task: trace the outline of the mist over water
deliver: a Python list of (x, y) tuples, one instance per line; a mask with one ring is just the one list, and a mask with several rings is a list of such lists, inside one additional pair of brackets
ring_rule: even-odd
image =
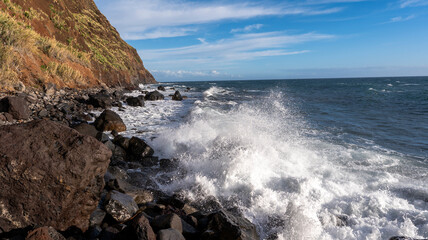
[[(179, 159), (180, 167), (169, 176), (172, 180), (167, 183), (158, 181), (160, 188), (168, 192), (181, 192), (191, 199), (203, 203), (214, 196), (223, 207), (237, 209), (256, 225), (263, 239), (387, 239), (392, 236), (402, 235), (418, 238), (428, 238), (428, 158), (427, 154), (428, 138), (428, 79), (403, 79), (321, 80), (277, 81), (194, 83), (185, 83), (195, 92), (186, 103), (177, 104), (174, 109), (182, 113), (180, 118), (172, 126), (167, 116), (157, 131), (157, 137), (150, 143), (160, 155)], [(168, 103), (163, 103), (156, 106), (164, 109)]]

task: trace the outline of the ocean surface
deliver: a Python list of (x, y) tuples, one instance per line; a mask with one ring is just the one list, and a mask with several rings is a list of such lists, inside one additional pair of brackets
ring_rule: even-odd
[[(239, 211), (257, 226), (262, 239), (387, 239), (392, 236), (401, 235), (417, 238), (428, 238), (428, 77), (376, 78), (240, 81), (192, 82), (162, 83), (166, 88), (166, 100), (146, 103), (146, 107), (128, 108), (120, 114), (129, 128), (125, 134), (144, 138), (160, 157), (177, 158), (180, 166), (169, 174), (156, 174), (151, 177), (160, 189), (168, 193), (178, 192), (207, 207), (214, 201), (226, 208)], [(171, 101), (168, 95), (174, 93), (173, 87), (189, 98), (181, 102)], [(158, 85), (140, 86), (146, 90), (154, 90)]]

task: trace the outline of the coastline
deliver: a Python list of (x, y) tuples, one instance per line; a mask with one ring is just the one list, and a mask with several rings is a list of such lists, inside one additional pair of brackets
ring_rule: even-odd
[[(8, 99), (9, 109), (4, 106), (0, 115), (0, 131), (18, 132), (30, 141), (28, 147), (24, 144), (23, 148), (35, 146), (32, 130), (49, 132), (47, 138), (52, 137), (55, 142), (61, 141), (68, 136), (58, 136), (58, 132), (49, 133), (50, 129), (58, 128), (60, 132), (72, 131), (76, 138), (87, 136), (93, 141), (97, 139), (98, 145), (102, 146), (103, 154), (108, 156), (110, 150), (109, 165), (95, 175), (103, 176), (105, 184), (99, 192), (97, 208), (92, 210), (90, 215), (80, 216), (80, 220), (87, 218), (88, 223), (81, 223), (77, 229), (70, 219), (76, 218), (70, 213), (61, 219), (61, 225), (52, 224), (52, 220), (61, 216), (43, 207), (44, 202), (32, 203), (39, 208), (30, 213), (20, 212), (24, 215), (32, 214), (42, 211), (47, 211), (51, 222), (33, 217), (23, 219), (13, 215), (19, 213), (11, 206), (5, 206), (4, 202), (10, 202), (5, 195), (1, 195), (2, 208), (9, 212), (8, 216), (0, 214), (0, 238), (24, 237), (37, 240), (39, 236), (54, 235), (84, 239), (125, 239), (136, 239), (144, 235), (143, 239), (181, 239), (259, 239), (255, 226), (236, 211), (232, 212), (225, 209), (214, 199), (207, 203), (209, 211), (204, 211), (180, 194), (168, 195), (157, 188), (147, 173), (156, 174), (166, 173), (178, 166), (175, 159), (159, 159), (153, 150), (143, 139), (136, 137), (127, 138), (119, 135), (126, 127), (118, 115), (108, 109), (115, 107), (122, 111), (126, 102), (126, 108), (144, 107), (145, 103), (162, 99), (182, 101), (184, 97), (176, 92), (174, 96), (162, 96), (162, 87), (152, 92), (143, 91), (139, 97), (126, 96), (132, 91), (120, 88), (114, 89), (89, 89), (85, 90), (63, 89), (58, 90), (52, 85), (40, 92), (29, 90), (12, 95), (6, 94), (0, 95), (0, 99)], [(26, 162), (26, 156), (9, 154), (9, 150), (1, 149), (2, 161), (10, 163), (14, 157)], [(68, 161), (67, 156), (62, 159), (49, 159), (41, 160), (55, 165), (57, 161)], [(53, 171), (42, 175), (67, 175), (67, 173)], [(62, 146), (63, 157), (73, 150)], [(20, 109), (14, 110), (13, 104), (16, 99)], [(23, 152), (17, 143), (13, 151)], [(93, 111), (104, 112), (99, 116), (93, 115)], [(15, 179), (26, 184), (27, 178)], [(33, 167), (28, 171), (38, 171), (37, 166)], [(57, 192), (49, 193), (40, 194), (62, 195)], [(43, 143), (37, 147), (43, 149)], [(76, 208), (82, 207), (76, 202)], [(66, 228), (68, 220), (71, 225)], [(26, 200), (20, 199), (23, 205)], [(31, 136), (24, 136), (28, 132)], [(108, 131), (113, 138), (109, 138)], [(31, 186), (31, 180), (27, 183)]]

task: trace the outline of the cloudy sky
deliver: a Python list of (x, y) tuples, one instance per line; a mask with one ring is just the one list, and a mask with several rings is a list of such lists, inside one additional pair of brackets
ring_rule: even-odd
[(428, 0), (292, 0), (240, 1), (140, 0), (95, 0), (97, 5), (128, 43), (137, 49), (147, 69), (151, 71), (158, 81), (228, 80), (249, 79), (278, 79), (301, 78), (428, 75)]

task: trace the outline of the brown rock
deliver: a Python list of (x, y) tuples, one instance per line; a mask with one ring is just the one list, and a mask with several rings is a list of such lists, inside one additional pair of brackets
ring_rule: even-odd
[(98, 131), (110, 131), (115, 130), (118, 132), (126, 131), (126, 127), (119, 115), (113, 111), (109, 110), (105, 110), (95, 121), (94, 124)]
[(131, 228), (132, 226), (133, 231), (137, 236), (137, 240), (156, 240), (156, 236), (151, 226), (150, 225), (149, 220), (145, 217), (143, 213), (140, 213), (134, 218), (130, 224)]
[(66, 238), (56, 231), (54, 228), (50, 227), (40, 227), (28, 233), (26, 240), (65, 240)]
[(158, 216), (153, 220), (152, 225), (154, 228), (158, 230), (171, 228), (176, 230), (182, 233), (183, 229), (182, 222), (181, 218), (176, 214), (172, 213), (166, 215)]
[(3, 185), (0, 189), (0, 228), (6, 231), (17, 228), (21, 228), (31, 225), (50, 226), (62, 231), (74, 225), (85, 231), (88, 227), (90, 214), (94, 211), (99, 201), (99, 197), (104, 185), (103, 177), (108, 167), (111, 151), (95, 139), (81, 134), (63, 125), (47, 120), (38, 120), (25, 124), (0, 127), (0, 181)]
[(98, 133), (99, 133), (97, 129), (92, 125), (86, 123), (82, 123), (72, 128), (74, 129), (80, 133), (80, 134), (93, 137), (96, 138)]
[(22, 97), (18, 97), (10, 96), (4, 98), (0, 100), (0, 112), (6, 112), (12, 115), (14, 119), (27, 119), (29, 118), (31, 113), (30, 111), (28, 102)]
[(159, 240), (185, 240), (185, 239), (181, 233), (175, 229), (164, 229), (160, 231), (159, 232)]

